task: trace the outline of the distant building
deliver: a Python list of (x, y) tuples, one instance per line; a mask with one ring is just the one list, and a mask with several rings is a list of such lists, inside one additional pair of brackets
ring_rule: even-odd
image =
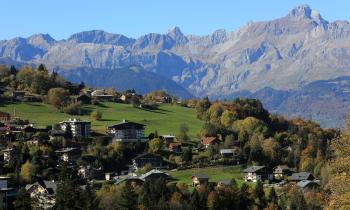
[(124, 120), (122, 122), (108, 127), (107, 130), (107, 134), (112, 137), (114, 141), (123, 142), (135, 142), (140, 141), (144, 142), (149, 140), (144, 135), (144, 130), (145, 125), (133, 122), (129, 122)]
[(182, 150), (182, 143), (171, 143), (168, 145), (168, 149), (174, 153), (180, 153)]
[(79, 150), (76, 148), (63, 148), (61, 149), (55, 151), (55, 152), (58, 156), (59, 157), (59, 161), (70, 162), (72, 162), (76, 160), (80, 157), (80, 150)]
[(297, 188), (298, 187), (304, 190), (314, 190), (320, 187), (320, 184), (318, 182), (314, 181), (306, 180), (301, 180), (303, 181), (299, 181), (297, 184)]
[(78, 174), (81, 178), (86, 179), (90, 179), (88, 180), (95, 178), (97, 174), (97, 170), (96, 169), (89, 165), (85, 166), (80, 166), (78, 170)]
[(232, 180), (220, 180), (218, 181), (217, 182), (217, 187), (220, 187), (218, 188), (223, 187), (231, 187), (233, 185)]
[(288, 166), (284, 165), (280, 165), (276, 166), (273, 170), (274, 178), (279, 179), (289, 176), (293, 173), (292, 168), (291, 170)]
[(195, 187), (196, 187), (208, 184), (209, 180), (209, 176), (205, 174), (196, 174), (192, 176), (192, 186)]
[(14, 100), (22, 101), (24, 98), (26, 94), (26, 92), (24, 91), (12, 91), (11, 96)]
[(171, 143), (175, 142), (176, 138), (174, 135), (163, 135), (159, 137), (161, 138), (159, 139), (162, 139), (165, 143), (166, 147), (167, 146)]
[(152, 170), (140, 176), (141, 179), (145, 181), (150, 180), (156, 180), (162, 178), (166, 180), (168, 180), (172, 177), (169, 174), (159, 170), (155, 169)]
[(311, 173), (307, 172), (300, 172), (298, 173), (293, 173), (291, 177), (290, 176), (290, 181), (293, 182), (297, 183), (298, 182), (306, 180), (310, 180), (310, 181), (314, 180), (314, 176)]
[(90, 137), (91, 135), (91, 122), (87, 121), (83, 121), (78, 119), (73, 118), (75, 119), (68, 119), (70, 120), (60, 122), (61, 129), (65, 132), (67, 128), (69, 124), (70, 125), (73, 136), (74, 137)]
[(209, 148), (208, 147), (213, 145), (218, 144), (220, 143), (219, 139), (216, 137), (202, 137), (201, 140), (201, 144), (205, 146), (205, 148)]
[(232, 158), (236, 156), (237, 156), (236, 151), (233, 149), (220, 149), (220, 155), (224, 158)]
[(138, 156), (132, 159), (133, 166), (135, 170), (137, 170), (147, 165), (149, 165), (153, 168), (155, 169), (160, 168), (165, 168), (166, 166), (164, 163), (163, 158), (159, 155), (148, 153), (146, 153)]
[(245, 177), (245, 181), (250, 181), (254, 182), (261, 181), (269, 180), (273, 180), (273, 175), (271, 170), (265, 166), (252, 166), (242, 171), (246, 174)]
[(3, 155), (3, 159), (6, 164), (8, 164), (14, 157), (17, 153), (16, 149), (12, 148), (7, 148), (3, 150), (2, 149)]
[(130, 184), (132, 187), (141, 186), (144, 182), (144, 180), (139, 177), (135, 176), (126, 176), (122, 177), (118, 179), (117, 180), (115, 184), (118, 185), (122, 183)]
[(40, 180), (32, 184), (28, 184), (25, 188), (30, 195), (30, 197), (36, 201), (35, 203), (35, 207), (41, 209), (50, 209), (55, 205), (55, 201), (57, 185), (54, 181), (44, 181)]

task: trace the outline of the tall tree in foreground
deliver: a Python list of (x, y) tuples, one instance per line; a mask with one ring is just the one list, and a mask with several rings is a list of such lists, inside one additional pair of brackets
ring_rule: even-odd
[(332, 159), (329, 164), (331, 168), (330, 180), (327, 187), (330, 193), (328, 201), (327, 210), (336, 209), (342, 209), (340, 210), (350, 209), (350, 117), (348, 116), (347, 122), (347, 126), (340, 136), (332, 141), (331, 147), (332, 151)]
[(31, 205), (32, 203), (30, 195), (24, 188), (20, 188), (17, 194), (16, 201), (14, 203), (14, 208), (17, 210), (30, 210), (32, 209)]

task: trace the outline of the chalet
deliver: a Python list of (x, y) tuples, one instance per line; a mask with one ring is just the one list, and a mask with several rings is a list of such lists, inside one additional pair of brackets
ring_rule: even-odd
[(118, 179), (117, 180), (115, 184), (118, 185), (123, 183), (128, 184), (129, 184), (134, 187), (139, 186), (141, 186), (144, 182), (144, 180), (138, 177), (134, 176), (126, 176), (122, 177)]
[(36, 183), (26, 185), (25, 188), (30, 195), (31, 198), (37, 201), (35, 207), (39, 209), (50, 209), (55, 205), (55, 201), (57, 185), (54, 181), (49, 181), (42, 180), (35, 182)]
[(78, 170), (78, 174), (81, 178), (85, 179), (89, 179), (90, 180), (96, 177), (97, 173), (97, 170), (91, 166), (89, 165), (85, 166), (80, 166)]
[(162, 135), (161, 137), (160, 135), (160, 140), (161, 138), (164, 142), (167, 147), (170, 143), (171, 143), (175, 142), (176, 138), (174, 135)]
[(314, 178), (312, 174), (308, 172), (300, 172), (298, 173), (293, 173), (291, 177), (290, 176), (290, 181), (295, 183), (306, 180), (310, 180), (310, 181), (314, 180)]
[(273, 172), (274, 178), (279, 179), (289, 176), (293, 173), (292, 168), (291, 170), (288, 166), (284, 165), (280, 165), (276, 166), (273, 170)]
[(91, 104), (91, 97), (89, 95), (85, 94), (82, 94), (77, 97), (75, 99), (76, 102), (79, 102), (83, 104)]
[(129, 122), (125, 120), (121, 121), (123, 122), (108, 127), (107, 130), (107, 134), (112, 137), (114, 141), (121, 142), (135, 142), (139, 141), (144, 142), (149, 141), (147, 140), (149, 139), (144, 136), (145, 125), (133, 122)]
[(170, 143), (168, 146), (169, 151), (172, 151), (174, 153), (181, 153), (182, 147), (182, 143)]
[(12, 99), (16, 100), (21, 101), (23, 100), (26, 94), (26, 92), (24, 91), (12, 91), (11, 95)]
[(68, 119), (70, 120), (60, 122), (61, 129), (64, 131), (66, 131), (66, 130), (69, 125), (72, 132), (73, 136), (74, 137), (90, 137), (91, 135), (91, 122), (87, 121), (83, 121), (78, 119), (73, 118), (75, 119)]
[(303, 181), (299, 181), (297, 184), (297, 188), (298, 187), (304, 190), (314, 190), (320, 187), (319, 183), (315, 181), (305, 180), (301, 180)]
[(230, 180), (220, 180), (218, 181), (217, 182), (217, 186), (218, 188), (223, 187), (231, 187), (233, 184), (234, 183)]
[(166, 180), (168, 180), (172, 177), (169, 174), (159, 170), (155, 169), (152, 170), (140, 176), (141, 179), (145, 181), (152, 180), (156, 180), (162, 178)]
[(131, 100), (132, 96), (131, 94), (122, 94), (124, 95), (120, 96), (119, 100), (120, 98), (120, 102), (121, 100), (123, 103), (127, 103)]
[(209, 148), (207, 147), (212, 146), (216, 144), (219, 144), (220, 141), (219, 140), (217, 137), (202, 137), (201, 142), (201, 144), (205, 146), (205, 148)]
[(138, 156), (132, 159), (133, 167), (136, 170), (145, 166), (148, 165), (155, 169), (158, 168), (165, 168), (166, 166), (161, 156), (159, 155), (148, 153), (146, 153)]
[(256, 182), (260, 180), (261, 181), (269, 180), (273, 180), (273, 175), (270, 169), (265, 166), (252, 166), (242, 171), (246, 174), (245, 177), (245, 181), (249, 181)]
[(237, 156), (236, 151), (233, 149), (220, 149), (220, 153), (221, 157), (226, 158), (232, 158), (236, 156)]
[(2, 149), (3, 155), (3, 159), (6, 164), (8, 164), (17, 153), (17, 150), (14, 148), (7, 148), (3, 150)]
[(11, 119), (11, 117), (9, 113), (4, 112), (0, 111), (0, 122), (6, 123), (10, 121)]
[(196, 187), (208, 184), (209, 180), (209, 176), (205, 174), (195, 174), (197, 175), (193, 175), (192, 178), (192, 186), (195, 187)]
[(76, 160), (80, 157), (80, 150), (76, 148), (63, 148), (58, 150), (57, 150), (54, 152), (58, 155), (59, 161), (70, 162), (72, 162)]

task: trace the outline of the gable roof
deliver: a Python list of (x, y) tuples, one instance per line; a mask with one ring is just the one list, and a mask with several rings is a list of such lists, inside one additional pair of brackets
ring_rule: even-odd
[(137, 180), (141, 182), (144, 182), (144, 180), (139, 177), (135, 176), (127, 176), (123, 177), (117, 180), (115, 184), (117, 185), (128, 180)]
[(218, 180), (217, 183), (223, 185), (229, 186), (233, 184), (231, 180)]
[(297, 184), (298, 187), (303, 188), (310, 186), (318, 186), (320, 185), (316, 182), (308, 180), (302, 180), (301, 182), (300, 180)]
[(253, 173), (258, 171), (266, 167), (267, 166), (253, 166), (249, 167), (244, 170), (243, 171), (243, 172), (248, 173)]
[(290, 179), (293, 181), (300, 181), (304, 180), (313, 179), (313, 177), (311, 173), (307, 172), (301, 172), (297, 173), (293, 173)]
[(124, 129), (129, 127), (132, 126), (136, 127), (137, 128), (142, 128), (146, 125), (134, 122), (128, 122), (130, 121), (123, 120), (123, 121), (114, 125), (110, 126), (107, 127), (109, 128), (120, 129)]
[(170, 177), (170, 176), (169, 174), (159, 170), (155, 169), (152, 170), (146, 173), (141, 175), (140, 178), (144, 180), (146, 178), (151, 175), (156, 174), (162, 174), (168, 176), (166, 177)]
[(234, 149), (220, 149), (220, 153), (223, 154), (234, 154)]
[(201, 142), (202, 144), (207, 145), (213, 143), (213, 142), (218, 140), (217, 137), (202, 137)]
[(26, 185), (25, 189), (28, 190), (32, 187), (36, 185), (38, 185), (42, 187), (46, 190), (48, 194), (52, 195), (56, 194), (57, 184), (53, 181), (39, 180), (41, 181), (38, 181), (32, 184)]
[(191, 178), (196, 177), (199, 179), (209, 179), (209, 176), (206, 174), (195, 174), (191, 176), (193, 177)]
[(275, 167), (274, 166), (274, 170), (278, 168), (284, 170), (288, 170), (292, 171), (293, 170), (286, 165), (279, 165)]

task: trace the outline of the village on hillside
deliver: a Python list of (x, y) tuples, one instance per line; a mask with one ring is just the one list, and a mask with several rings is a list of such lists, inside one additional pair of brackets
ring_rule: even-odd
[[(133, 90), (128, 90), (121, 93), (111, 89), (96, 89), (61, 81), (58, 75), (49, 74), (44, 66), (39, 66), (37, 70), (23, 69), (19, 71), (13, 68), (1, 71), (7, 72), (8, 80), (1, 80), (0, 105), (0, 144), (1, 148), (0, 189), (0, 208), (10, 209), (29, 199), (34, 209), (52, 209), (77, 189), (82, 196), (96, 194), (99, 204), (94, 204), (104, 209), (103, 205), (112, 205), (107, 198), (114, 190), (142, 195), (145, 189), (164, 183), (162, 187), (176, 189), (173, 194), (169, 194), (169, 199), (176, 193), (183, 197), (187, 196), (195, 202), (192, 192), (205, 193), (210, 198), (211, 193), (220, 193), (235, 189), (240, 192), (245, 192), (242, 198), (251, 199), (249, 206), (260, 205), (266, 207), (268, 202), (280, 205), (293, 205), (293, 193), (285, 194), (293, 191), (295, 196), (318, 195), (322, 188), (322, 163), (326, 158), (330, 140), (337, 135), (336, 130), (320, 128), (316, 123), (299, 119), (287, 120), (280, 116), (270, 114), (257, 99), (238, 99), (234, 101), (211, 101), (207, 98), (201, 99), (179, 99), (162, 91), (156, 91), (143, 95), (138, 94)], [(124, 104), (136, 110), (144, 110), (155, 113), (166, 106), (180, 106), (195, 111), (195, 117), (202, 122), (202, 128), (193, 136), (189, 135), (189, 121), (184, 120), (174, 127), (168, 133), (146, 132), (147, 125), (142, 123), (141, 117), (137, 122), (126, 119), (107, 124), (102, 131), (93, 127), (93, 122), (106, 120), (108, 116), (98, 110), (86, 110), (85, 104), (103, 107), (108, 103)], [(71, 117), (53, 123), (39, 126), (33, 123), (35, 116), (31, 119), (22, 119), (16, 116), (21, 110), (14, 109), (12, 113), (3, 111), (3, 107), (10, 106), (14, 107), (19, 104), (45, 104), (56, 108), (58, 113), (65, 113)], [(32, 74), (37, 74), (51, 79), (54, 86), (48, 89), (49, 84), (37, 87), (23, 79)], [(264, 200), (252, 192), (268, 192), (276, 200)], [(173, 121), (164, 114), (162, 121)], [(137, 205), (151, 205), (149, 201)], [(17, 83), (12, 87), (11, 79)], [(27, 70), (29, 74), (20, 73)]]

